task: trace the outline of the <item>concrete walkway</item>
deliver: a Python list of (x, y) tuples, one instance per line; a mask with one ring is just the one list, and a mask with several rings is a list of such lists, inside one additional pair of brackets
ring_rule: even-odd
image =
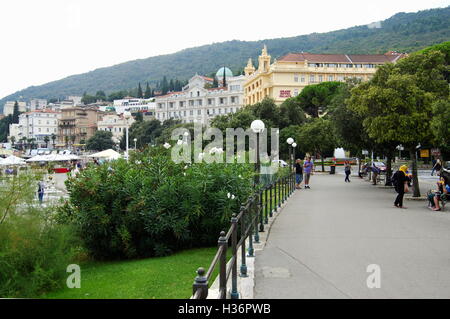
[[(450, 298), (450, 210), (447, 206), (447, 212), (433, 212), (426, 208), (426, 201), (405, 201), (404, 205), (410, 209), (399, 209), (392, 207), (396, 193), (391, 189), (379, 188), (352, 176), (352, 183), (344, 183), (342, 175), (317, 175), (312, 176), (311, 189), (299, 189), (291, 198), (272, 226), (266, 246), (255, 258), (255, 298)], [(370, 274), (366, 268), (371, 264), (379, 265), (380, 271), (381, 287), (369, 289), (366, 282)]]

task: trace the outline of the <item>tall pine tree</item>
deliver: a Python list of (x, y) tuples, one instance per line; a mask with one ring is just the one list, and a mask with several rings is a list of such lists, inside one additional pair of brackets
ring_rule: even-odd
[(19, 117), (20, 113), (19, 110), (19, 105), (17, 101), (16, 100), (14, 106), (13, 110), (12, 123), (19, 123)]
[(149, 98), (150, 98), (152, 94), (150, 93), (152, 93), (148, 82), (146, 84), (146, 89), (144, 94), (144, 98), (148, 99)]
[(226, 87), (226, 71), (225, 73), (226, 70), (224, 65), (223, 70), (223, 87)]
[(143, 96), (143, 94), (140, 82), (139, 81), (137, 93), (137, 98), (142, 98)]

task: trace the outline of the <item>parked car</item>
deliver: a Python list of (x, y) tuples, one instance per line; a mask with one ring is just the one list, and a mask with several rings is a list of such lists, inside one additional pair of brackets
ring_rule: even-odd
[(374, 165), (379, 168), (381, 172), (385, 172), (386, 170), (386, 166), (384, 162), (373, 162)]
[(271, 162), (276, 163), (278, 162), (279, 166), (284, 167), (290, 166), (288, 165), (289, 164), (284, 161), (284, 160), (278, 159), (280, 160), (274, 160)]

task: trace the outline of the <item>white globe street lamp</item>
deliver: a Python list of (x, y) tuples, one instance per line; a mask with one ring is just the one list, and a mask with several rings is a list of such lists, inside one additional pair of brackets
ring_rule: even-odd
[(294, 139), (290, 137), (286, 140), (287, 143), (291, 145), (293, 142), (294, 144)]
[(137, 138), (134, 138), (134, 142), (135, 150), (137, 149), (136, 145), (137, 141)]
[(259, 120), (254, 120), (251, 124), (250, 128), (251, 126), (252, 131), (258, 134), (263, 132), (265, 128), (265, 125), (263, 121)]
[(126, 153), (125, 155), (126, 157), (127, 162), (129, 158), (128, 154), (129, 156), (129, 119), (132, 117), (131, 112), (127, 111), (126, 110), (123, 114), (124, 117), (126, 121)]
[(255, 187), (259, 184), (260, 163), (260, 161), (259, 156), (260, 158), (259, 149), (259, 134), (263, 132), (265, 128), (265, 125), (263, 121), (259, 120), (255, 120), (251, 123), (250, 127), (255, 134), (256, 132), (256, 166), (255, 168), (256, 172), (254, 181)]

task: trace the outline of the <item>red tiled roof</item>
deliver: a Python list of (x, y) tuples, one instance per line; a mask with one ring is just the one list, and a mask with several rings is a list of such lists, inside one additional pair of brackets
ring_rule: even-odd
[(349, 55), (343, 54), (316, 54), (304, 52), (300, 53), (290, 53), (282, 57), (277, 61), (288, 62), (302, 62), (306, 60), (313, 63), (381, 63), (394, 62), (406, 55), (392, 51), (385, 54), (362, 54), (358, 55), (350, 54)]
[(202, 78), (208, 81), (209, 81), (213, 82), (214, 80), (214, 79), (209, 77), (203, 76), (201, 76)]

